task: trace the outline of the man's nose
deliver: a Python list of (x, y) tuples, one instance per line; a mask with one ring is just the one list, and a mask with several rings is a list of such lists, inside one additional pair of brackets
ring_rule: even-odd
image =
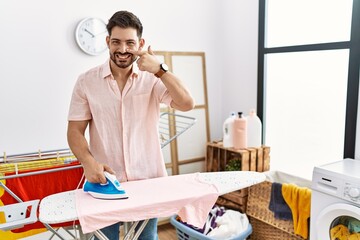
[(118, 52), (123, 53), (123, 54), (127, 52), (127, 48), (126, 44), (122, 43), (124, 44), (120, 44), (118, 48)]

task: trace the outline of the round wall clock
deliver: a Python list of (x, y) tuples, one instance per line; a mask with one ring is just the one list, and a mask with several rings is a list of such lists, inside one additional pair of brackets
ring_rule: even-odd
[(81, 50), (90, 55), (98, 55), (102, 53), (107, 49), (106, 38), (107, 34), (107, 30), (105, 22), (98, 18), (85, 18), (79, 22), (76, 29), (75, 34), (76, 41)]

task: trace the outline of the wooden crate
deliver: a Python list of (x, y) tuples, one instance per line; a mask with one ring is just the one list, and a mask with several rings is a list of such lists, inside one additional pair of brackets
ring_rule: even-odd
[(221, 195), (223, 196), (218, 197), (216, 204), (222, 206), (223, 206), (228, 209), (231, 209), (236, 210), (242, 213), (244, 213), (246, 212), (247, 204), (248, 188), (246, 188), (241, 190), (232, 192), (227, 194)]
[[(206, 169), (208, 172), (221, 171), (225, 171), (225, 168), (229, 161), (233, 159), (240, 159), (241, 165), (240, 171), (254, 171), (261, 172), (268, 171), (270, 167), (270, 147), (264, 146), (257, 148), (250, 148), (242, 149), (238, 150), (233, 148), (227, 148), (223, 147), (222, 142), (213, 142), (207, 144), (206, 157)], [(217, 199), (217, 204), (223, 206), (227, 208), (236, 210), (245, 213), (247, 208), (248, 188), (246, 188), (241, 190), (232, 192), (221, 196)]]
[(209, 172), (220, 171), (224, 171), (227, 164), (231, 159), (237, 158), (241, 160), (241, 171), (253, 171), (262, 172), (270, 170), (270, 147), (264, 146), (257, 148), (250, 148), (242, 149), (238, 150), (233, 148), (227, 148), (223, 147), (222, 142), (212, 142), (207, 144), (206, 155), (206, 170)]

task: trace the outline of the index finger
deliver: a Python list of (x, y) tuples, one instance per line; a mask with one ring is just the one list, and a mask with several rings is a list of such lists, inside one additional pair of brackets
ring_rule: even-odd
[(135, 55), (141, 56), (147, 53), (147, 51), (136, 50), (128, 49), (127, 48), (127, 52), (128, 52)]

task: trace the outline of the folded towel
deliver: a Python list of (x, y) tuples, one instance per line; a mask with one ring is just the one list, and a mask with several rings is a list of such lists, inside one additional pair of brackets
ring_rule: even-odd
[(282, 192), (284, 199), (289, 206), (292, 212), (293, 217), (294, 229), (295, 234), (301, 235), (304, 239), (308, 239), (309, 228), (308, 224), (308, 220), (310, 216), (311, 194), (311, 189), (304, 187), (299, 187), (294, 184), (282, 184)]
[(290, 208), (286, 202), (285, 201), (282, 194), (282, 184), (274, 182), (275, 183), (272, 183), (271, 191), (271, 195), (270, 199), (269, 208), (273, 213), (274, 211), (274, 217), (277, 219), (288, 220), (292, 220), (292, 213)]

